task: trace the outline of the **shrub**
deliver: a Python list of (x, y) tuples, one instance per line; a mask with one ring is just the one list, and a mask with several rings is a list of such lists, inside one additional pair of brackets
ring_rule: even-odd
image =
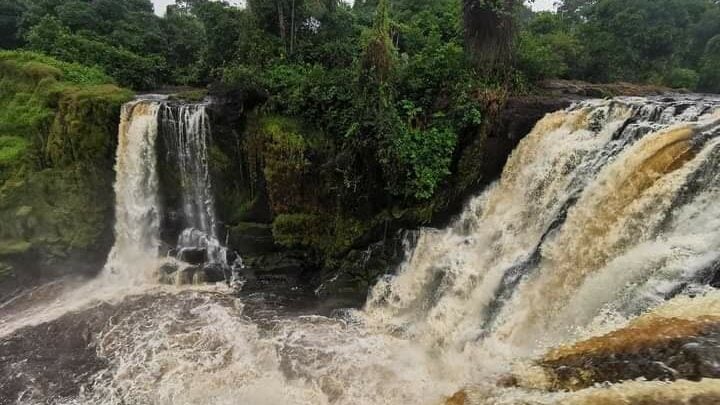
[(670, 87), (674, 88), (678, 88), (687, 89), (693, 90), (697, 88), (700, 80), (699, 74), (695, 71), (691, 69), (678, 68), (673, 69), (665, 80), (665, 84)]
[(700, 72), (700, 89), (709, 92), (720, 93), (720, 35), (717, 35), (708, 42), (702, 62), (702, 66)]

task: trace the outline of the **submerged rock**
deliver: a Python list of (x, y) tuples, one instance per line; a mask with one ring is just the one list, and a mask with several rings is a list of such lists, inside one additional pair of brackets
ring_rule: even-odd
[(163, 284), (174, 285), (196, 285), (221, 282), (228, 280), (229, 274), (220, 264), (190, 265), (191, 266), (182, 265), (178, 262), (164, 263), (159, 270), (159, 282)]

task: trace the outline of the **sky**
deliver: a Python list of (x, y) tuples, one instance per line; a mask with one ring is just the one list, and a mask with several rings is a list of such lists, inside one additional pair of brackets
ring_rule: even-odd
[(556, 0), (535, 0), (535, 2), (532, 6), (533, 10), (537, 11), (541, 11), (554, 10), (555, 8), (553, 4), (554, 4)]
[[(556, 0), (536, 0), (532, 6), (533, 9), (537, 11), (544, 10), (550, 10), (554, 9), (553, 4)], [(167, 5), (174, 4), (175, 0), (152, 0), (155, 6), (156, 13), (161, 15), (164, 14)], [(229, 1), (232, 3), (239, 3), (241, 0)]]

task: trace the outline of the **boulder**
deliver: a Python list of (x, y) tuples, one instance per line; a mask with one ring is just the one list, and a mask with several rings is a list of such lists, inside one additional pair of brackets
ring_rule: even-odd
[(552, 389), (559, 390), (575, 390), (590, 387), (597, 383), (608, 382), (614, 383), (641, 378), (648, 380), (673, 381), (681, 379), (696, 381), (706, 378), (720, 378), (720, 317), (705, 317), (690, 319), (651, 317), (609, 334), (580, 342), (572, 346), (556, 349), (546, 355), (539, 363), (549, 375)]
[(230, 275), (229, 272), (230, 269), (221, 264), (217, 263), (213, 263), (211, 264), (207, 264), (202, 267), (201, 276), (197, 276), (196, 280), (197, 280), (196, 284), (207, 283), (214, 283), (227, 281)]
[(180, 251), (178, 255), (178, 259), (189, 264), (194, 265), (201, 265), (206, 262), (207, 254), (206, 249), (200, 248), (185, 248)]
[(243, 222), (229, 229), (229, 244), (233, 250), (237, 250), (246, 256), (254, 256), (277, 252), (280, 248), (275, 242), (273, 236), (271, 224), (253, 223), (247, 223)]

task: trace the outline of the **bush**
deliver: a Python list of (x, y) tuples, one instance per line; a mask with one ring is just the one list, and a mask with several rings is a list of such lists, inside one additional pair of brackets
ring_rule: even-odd
[(672, 88), (677, 88), (693, 90), (697, 88), (700, 80), (699, 74), (695, 71), (691, 69), (679, 68), (673, 69), (665, 80), (666, 85)]
[(700, 73), (700, 89), (709, 92), (720, 93), (720, 35), (717, 35), (709, 41), (702, 61), (702, 65)]
[(441, 128), (430, 128), (425, 130), (409, 128), (400, 131), (392, 137), (381, 151), (381, 160), (386, 168), (386, 175), (390, 181), (390, 191), (397, 195), (414, 198), (420, 200), (427, 199), (433, 196), (436, 189), (440, 183), (450, 172), (450, 167), (454, 150), (458, 139), (456, 134), (451, 128), (443, 127)]
[(564, 76), (568, 71), (568, 66), (562, 58), (560, 54), (553, 49), (550, 43), (530, 33), (523, 33), (520, 38), (518, 45), (518, 68), (525, 74), (529, 80), (534, 81), (552, 78), (558, 78)]
[(272, 228), (275, 240), (281, 245), (292, 248), (302, 247), (312, 249), (329, 257), (340, 255), (352, 247), (353, 242), (363, 234), (369, 227), (362, 222), (351, 218), (340, 217), (329, 218), (327, 214), (284, 214), (275, 218)]
[[(96, 85), (112, 83), (115, 81), (100, 69), (96, 67), (90, 67), (76, 63), (68, 62), (63, 62), (48, 56), (39, 53), (28, 51), (0, 51), (0, 62), (4, 61), (16, 64), (23, 72), (37, 71), (40, 69), (46, 69), (44, 73), (35, 76), (48, 76), (53, 75), (57, 79), (70, 83), (82, 85)], [(60, 75), (55, 74), (53, 70), (47, 67), (57, 69), (60, 73)]]
[(127, 50), (110, 45), (93, 39), (89, 39), (77, 34), (73, 34), (54, 17), (44, 17), (37, 26), (32, 28), (27, 37), (29, 47), (33, 50), (38, 51), (67, 62), (78, 62), (91, 66), (99, 66), (108, 74), (113, 77), (122, 85), (137, 89), (148, 89), (158, 86), (163, 80), (165, 72), (164, 60), (158, 56), (141, 56)]

